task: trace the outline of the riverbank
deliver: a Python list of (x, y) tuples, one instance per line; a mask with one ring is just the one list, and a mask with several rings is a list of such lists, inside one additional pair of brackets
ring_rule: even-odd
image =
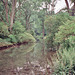
[(0, 61), (1, 59), (0, 63), (1, 67), (0, 65), (0, 75), (6, 75), (4, 74), (9, 75), (17, 75), (21, 74), (22, 75), (27, 75), (25, 74), (30, 75), (52, 75), (53, 69), (53, 65), (51, 64), (54, 64), (56, 58), (54, 57), (56, 57), (54, 53), (52, 56), (52, 53), (47, 55), (43, 55), (42, 48), (43, 50), (42, 46), (43, 48), (42, 44), (38, 43), (35, 44), (35, 46), (30, 44), (30, 43), (27, 44), (26, 42), (25, 45), (20, 44), (22, 45), (20, 46), (21, 45), (16, 45), (13, 49), (13, 47), (9, 49), (1, 51), (0, 54)]
[(29, 43), (27, 42), (22, 42), (22, 43), (10, 44), (2, 46), (0, 46), (0, 50), (4, 50), (12, 47), (16, 47), (24, 44), (24, 45)]

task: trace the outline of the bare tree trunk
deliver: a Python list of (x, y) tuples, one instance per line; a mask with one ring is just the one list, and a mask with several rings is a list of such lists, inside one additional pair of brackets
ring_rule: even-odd
[(72, 11), (72, 16), (75, 16), (75, 1), (74, 4)]
[(26, 30), (28, 30), (28, 20), (26, 18)]
[(8, 0), (6, 0), (5, 9), (6, 15), (6, 19), (7, 23), (9, 23), (8, 18)]
[(16, 0), (12, 0), (12, 9), (10, 19), (10, 33), (12, 30), (14, 19), (16, 6)]
[(19, 9), (20, 11), (21, 1), (20, 0), (19, 1)]
[(67, 8), (69, 14), (69, 4), (67, 0), (65, 0), (65, 1)]
[(28, 26), (30, 25), (29, 22), (31, 14), (29, 15), (26, 14), (26, 19), (25, 17), (26, 21), (26, 29), (27, 31), (30, 27)]
[(6, 22), (9, 23), (8, 18), (8, 0), (4, 1), (6, 0), (0, 0), (3, 2), (5, 9), (6, 18)]
[(71, 9), (70, 16), (75, 16), (75, 2), (73, 2), (74, 4)]

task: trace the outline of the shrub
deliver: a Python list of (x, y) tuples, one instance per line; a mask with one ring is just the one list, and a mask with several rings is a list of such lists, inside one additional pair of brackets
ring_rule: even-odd
[(25, 33), (21, 33), (16, 35), (16, 40), (17, 38), (18, 42), (35, 42), (35, 39), (31, 34), (24, 32)]
[(17, 43), (17, 39), (16, 39), (15, 35), (11, 34), (8, 36), (10, 38), (7, 38), (7, 41), (10, 41), (12, 43)]
[[(54, 41), (55, 33), (59, 32), (58, 31), (59, 26), (63, 25), (62, 26), (64, 25), (66, 21), (71, 20), (72, 20), (72, 17), (68, 16), (70, 15), (66, 13), (61, 13), (56, 15), (51, 16), (47, 16), (44, 23), (45, 24), (45, 28), (47, 32), (47, 38), (45, 39), (47, 47), (47, 48), (52, 47), (56, 44), (55, 43), (57, 44), (58, 43), (54, 42), (55, 40)], [(62, 38), (59, 39), (60, 35), (59, 37), (56, 37), (61, 41)], [(60, 32), (59, 34), (61, 34)], [(61, 36), (63, 36), (62, 34)], [(63, 30), (63, 29), (62, 28), (62, 30)]]
[[(8, 28), (5, 24), (1, 22), (0, 25), (0, 36), (2, 39), (0, 39), (0, 41), (4, 42), (3, 40), (5, 40), (5, 42), (9, 42), (14, 43), (27, 42), (35, 42), (35, 41), (34, 37), (30, 34), (25, 32), (25, 28), (22, 24), (21, 26), (21, 23), (17, 21), (17, 22), (14, 23), (13, 27), (12, 34), (9, 34)], [(5, 37), (5, 36), (6, 36), (7, 37)], [(3, 38), (3, 37), (4, 37), (4, 38)]]
[(75, 45), (75, 21), (67, 21), (64, 25), (59, 27), (59, 29), (58, 33), (55, 34), (55, 41), (54, 39), (55, 43), (61, 43), (59, 44), (63, 47), (67, 47), (65, 48), (70, 47), (73, 45)]
[(48, 49), (49, 48), (53, 48), (54, 44), (53, 46), (53, 36), (51, 35), (47, 36), (46, 35), (45, 44)]
[(20, 22), (16, 21), (13, 26), (13, 34), (15, 35), (20, 33), (24, 33), (25, 31), (25, 27), (23, 25), (22, 26)]
[(73, 48), (71, 48), (67, 51), (68, 50), (64, 49), (63, 48), (62, 53), (60, 49), (58, 55), (58, 60), (59, 62), (56, 69), (55, 70), (55, 74), (60, 75), (70, 75), (68, 74), (73, 75), (75, 74), (74, 66), (75, 68), (75, 49), (74, 51), (75, 47)]
[(63, 24), (65, 25), (59, 26), (58, 30), (59, 29), (58, 33), (55, 34), (55, 40), (54, 38), (55, 44), (58, 44), (59, 42), (60, 46), (58, 56), (59, 60), (58, 58), (59, 64), (55, 70), (55, 73), (58, 75), (70, 75), (68, 74), (72, 75), (75, 74), (75, 69), (74, 71), (75, 63), (75, 21), (74, 20), (72, 21), (68, 20), (68, 21)]
[(0, 37), (0, 47), (5, 46), (11, 45), (11, 43), (6, 41), (6, 39), (1, 39)]
[(1, 38), (3, 36), (8, 36), (9, 33), (7, 25), (6, 25), (2, 22), (0, 22), (0, 34)]
[(58, 27), (62, 25), (68, 20), (72, 20), (72, 16), (71, 18), (68, 13), (62, 13), (55, 15), (51, 16), (47, 16), (44, 22), (46, 30), (47, 30), (47, 33), (56, 33), (58, 31)]

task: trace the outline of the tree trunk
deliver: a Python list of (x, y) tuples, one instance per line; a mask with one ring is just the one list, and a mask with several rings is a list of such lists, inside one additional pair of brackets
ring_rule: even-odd
[(31, 14), (30, 15), (26, 14), (25, 13), (26, 17), (25, 16), (26, 24), (26, 30), (30, 29), (29, 28), (29, 22)]
[(75, 16), (75, 1), (74, 4), (72, 11), (72, 16)]
[(9, 23), (8, 18), (8, 0), (6, 0), (5, 9), (6, 15), (6, 19), (7, 23)]
[(28, 30), (28, 20), (26, 18), (26, 30)]
[(75, 16), (75, 1), (74, 4), (72, 8), (71, 9), (70, 16)]
[(69, 4), (67, 0), (65, 0), (65, 1), (67, 8), (69, 14)]
[(6, 16), (5, 14), (6, 18), (6, 22), (9, 23), (8, 18), (8, 0), (4, 1), (6, 0), (1, 0), (3, 3), (5, 8), (5, 12)]
[(10, 19), (10, 33), (12, 30), (14, 19), (16, 6), (16, 0), (12, 0), (12, 9)]

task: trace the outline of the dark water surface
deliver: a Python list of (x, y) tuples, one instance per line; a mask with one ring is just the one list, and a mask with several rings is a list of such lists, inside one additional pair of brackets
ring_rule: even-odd
[(38, 43), (34, 44), (31, 44), (23, 45), (13, 48), (8, 49), (6, 50), (0, 51), (0, 75), (11, 75), (9, 74), (14, 75), (45, 75), (43, 74), (28, 74), (24, 73), (24, 74), (13, 73), (14, 69), (21, 67), (23, 68), (23, 66), (27, 63), (36, 63), (41, 65), (42, 66), (46, 66), (44, 65), (49, 63), (51, 65), (49, 66), (54, 66), (55, 62), (56, 53), (51, 52), (53, 53), (49, 52), (51, 53), (48, 52), (44, 52), (46, 54), (43, 54), (43, 47), (42, 44)]

